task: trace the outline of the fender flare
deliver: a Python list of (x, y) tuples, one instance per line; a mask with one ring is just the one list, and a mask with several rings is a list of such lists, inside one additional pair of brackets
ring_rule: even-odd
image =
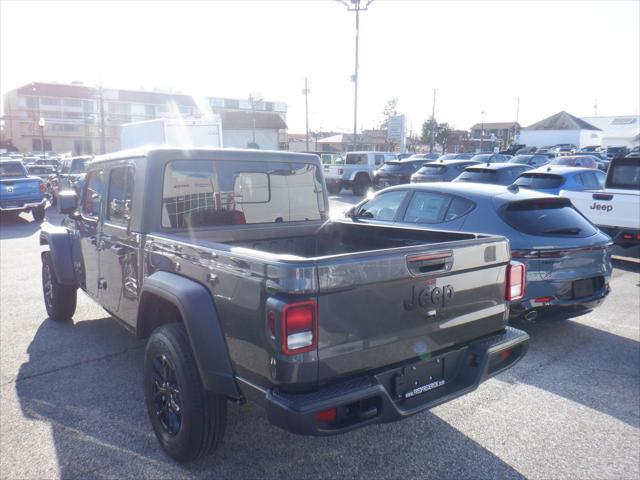
[(144, 307), (145, 295), (153, 294), (171, 303), (177, 308), (181, 315), (189, 338), (201, 379), (206, 390), (225, 395), (232, 398), (241, 399), (242, 395), (237, 385), (225, 338), (213, 300), (208, 290), (203, 285), (187, 278), (168, 272), (158, 271), (146, 278), (141, 291), (136, 331), (141, 332), (141, 313)]
[(78, 283), (73, 266), (72, 247), (72, 241), (68, 229), (61, 227), (49, 227), (40, 231), (39, 242), (41, 246), (47, 245), (52, 259), (57, 280), (60, 284), (78, 286)]
[(369, 172), (370, 171), (366, 171), (360, 170), (361, 171), (356, 171), (352, 172), (350, 179), (351, 182), (355, 182), (356, 178), (358, 175), (362, 176), (362, 175), (366, 176), (370, 183), (371, 181), (371, 176)]

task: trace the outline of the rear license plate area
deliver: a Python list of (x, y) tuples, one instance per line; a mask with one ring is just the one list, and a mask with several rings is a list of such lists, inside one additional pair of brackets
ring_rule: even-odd
[(408, 399), (425, 393), (445, 385), (444, 373), (445, 359), (441, 358), (404, 367), (399, 373), (394, 376), (393, 381), (394, 395), (399, 399)]
[(596, 277), (574, 281), (572, 284), (572, 288), (573, 298), (576, 299), (591, 296), (604, 285), (604, 281), (603, 277)]

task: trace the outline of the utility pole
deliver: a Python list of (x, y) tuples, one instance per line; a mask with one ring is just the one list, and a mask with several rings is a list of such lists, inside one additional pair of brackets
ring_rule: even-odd
[(101, 154), (106, 154), (105, 139), (105, 126), (104, 105), (103, 90), (101, 80), (100, 78), (99, 87), (99, 97), (100, 119), (100, 140)]
[(432, 153), (433, 152), (434, 142), (435, 110), (436, 98), (437, 89), (435, 88), (434, 87), (433, 91), (432, 112), (430, 126), (430, 153)]
[(309, 127), (308, 104), (308, 96), (309, 92), (308, 83), (308, 78), (305, 77), (304, 82), (305, 82), (305, 86), (303, 92), (305, 96), (305, 107), (306, 129), (306, 152), (309, 152)]
[(356, 15), (355, 32), (355, 61), (354, 74), (351, 79), (354, 83), (354, 117), (353, 140), (353, 150), (357, 150), (357, 121), (358, 89), (359, 47), (359, 11), (366, 11), (373, 0), (339, 0), (345, 5), (349, 11), (355, 11)]
[(598, 101), (596, 97), (594, 105), (594, 116), (596, 117), (598, 116), (597, 109), (598, 111), (598, 107), (597, 103)]

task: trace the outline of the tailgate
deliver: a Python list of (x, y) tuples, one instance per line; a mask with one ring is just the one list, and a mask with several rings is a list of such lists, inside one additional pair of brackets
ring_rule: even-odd
[(13, 179), (4, 179), (0, 180), (0, 198), (4, 200), (15, 199), (29, 199), (38, 198), (41, 194), (39, 187), (41, 180), (36, 178), (17, 178)]
[(635, 229), (640, 229), (640, 195), (637, 193), (614, 193), (609, 190), (599, 192), (595, 192), (590, 195), (590, 204), (583, 209), (582, 205), (578, 207), (583, 214), (593, 223), (599, 226)]
[(319, 287), (318, 305), (319, 351), (319, 381), (332, 379), (361, 371), (384, 367), (416, 357), (427, 358), (434, 353), (504, 329), (507, 316), (504, 294), (505, 271), (510, 258), (507, 241), (498, 237), (445, 243), (432, 246), (398, 248), (379, 252), (367, 252), (345, 258), (342, 262), (335, 258), (318, 263)]

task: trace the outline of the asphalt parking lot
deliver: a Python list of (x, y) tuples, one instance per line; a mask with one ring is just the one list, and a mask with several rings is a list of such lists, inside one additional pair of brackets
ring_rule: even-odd
[[(291, 435), (269, 424), (259, 407), (249, 404), (239, 407), (230, 405), (226, 436), (219, 451), (199, 463), (183, 466), (174, 463), (160, 450), (147, 419), (140, 382), (144, 342), (133, 339), (120, 325), (81, 293), (73, 325), (56, 324), (47, 319), (41, 295), (38, 226), (27, 213), (17, 217), (1, 217), (0, 228), (0, 478), (90, 478), (123, 477), (148, 478), (312, 478), (316, 477), (423, 478), (517, 478), (636, 479), (640, 477), (640, 265), (628, 262), (615, 262), (611, 295), (601, 307), (591, 312), (545, 316), (537, 323), (521, 325), (531, 336), (530, 352), (516, 367), (482, 385), (476, 392), (399, 423), (373, 426), (336, 437), (314, 438)], [(331, 197), (333, 211), (340, 211), (355, 202), (355, 197)], [(61, 217), (48, 210), (47, 220), (58, 224)]]

